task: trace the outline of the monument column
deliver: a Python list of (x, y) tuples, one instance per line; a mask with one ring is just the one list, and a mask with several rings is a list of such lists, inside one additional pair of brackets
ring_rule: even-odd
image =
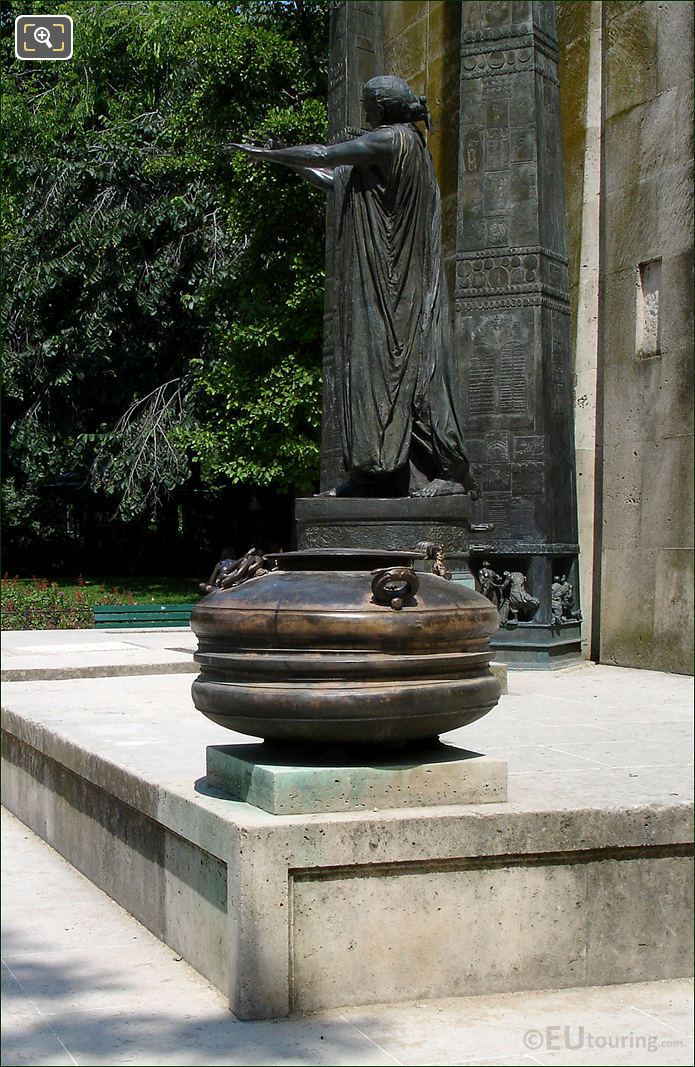
[[(477, 572), (484, 561), (502, 578), (507, 571), (540, 604), (534, 609), (530, 601), (501, 628), (494, 642), (503, 659), (543, 665), (579, 651), (577, 544), (567, 249), (554, 3), (544, 0), (513, 2), (471, 2), (463, 5), (461, 56), (461, 111), (456, 290), (456, 334), (467, 443), (482, 486), (480, 517), (495, 525), (493, 531), (470, 545), (472, 571)], [(557, 584), (564, 586), (561, 606)]]

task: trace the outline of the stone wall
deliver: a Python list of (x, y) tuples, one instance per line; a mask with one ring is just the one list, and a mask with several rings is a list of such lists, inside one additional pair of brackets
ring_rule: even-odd
[[(580, 533), (586, 584), (593, 586), (593, 639), (588, 651), (603, 662), (688, 673), (692, 668), (693, 627), (692, 468), (692, 3), (614, 2), (601, 4), (558, 2), (558, 17), (574, 327)], [(599, 104), (600, 130), (591, 118)]]
[[(603, 358), (603, 529), (601, 579), (601, 660), (685, 672), (690, 669), (693, 645), (692, 458), (692, 3), (605, 3), (604, 52), (605, 58), (604, 195), (605, 285)], [(660, 274), (655, 292), (642, 294), (641, 264), (643, 274)], [(640, 337), (648, 319), (658, 317), (651, 346)]]
[(601, 3), (578, 2), (557, 4), (561, 113), (568, 234), (568, 249), (571, 310), (576, 479), (580, 553), (579, 562), (580, 594), (583, 614), (582, 647), (584, 656), (598, 658), (598, 641), (591, 642), (592, 631), (598, 636), (598, 611), (594, 618), (595, 580), (596, 475), (597, 471), (596, 435), (599, 275), (601, 102)]

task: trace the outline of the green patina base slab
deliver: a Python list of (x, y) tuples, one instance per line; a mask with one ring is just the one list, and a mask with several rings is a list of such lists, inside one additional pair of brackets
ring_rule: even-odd
[(207, 747), (207, 783), (230, 796), (276, 815), (285, 815), (504, 802), (507, 798), (507, 765), (505, 761), (440, 742), (433, 742), (425, 745), (390, 750), (386, 753), (370, 752), (342, 755), (333, 750), (309, 754), (304, 750), (269, 745), (265, 743)]

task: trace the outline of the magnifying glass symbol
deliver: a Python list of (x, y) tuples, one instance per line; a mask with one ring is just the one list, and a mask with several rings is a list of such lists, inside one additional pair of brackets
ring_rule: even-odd
[(45, 27), (39, 27), (34, 30), (33, 35), (36, 42), (52, 49), (52, 44), (50, 38), (50, 31)]

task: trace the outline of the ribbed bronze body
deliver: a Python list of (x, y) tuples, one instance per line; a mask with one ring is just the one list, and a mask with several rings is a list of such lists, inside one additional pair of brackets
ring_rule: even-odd
[(202, 669), (193, 686), (193, 702), (204, 715), (225, 727), (274, 741), (325, 744), (390, 744), (428, 738), (479, 719), (497, 703), (501, 688), (489, 669), (489, 636), (498, 628), (498, 615), (492, 604), (477, 592), (433, 574), (412, 572), (412, 561), (425, 553), (348, 550), (311, 550), (266, 557), (271, 572), (206, 596), (193, 610), (191, 624), (200, 642), (196, 658)]

